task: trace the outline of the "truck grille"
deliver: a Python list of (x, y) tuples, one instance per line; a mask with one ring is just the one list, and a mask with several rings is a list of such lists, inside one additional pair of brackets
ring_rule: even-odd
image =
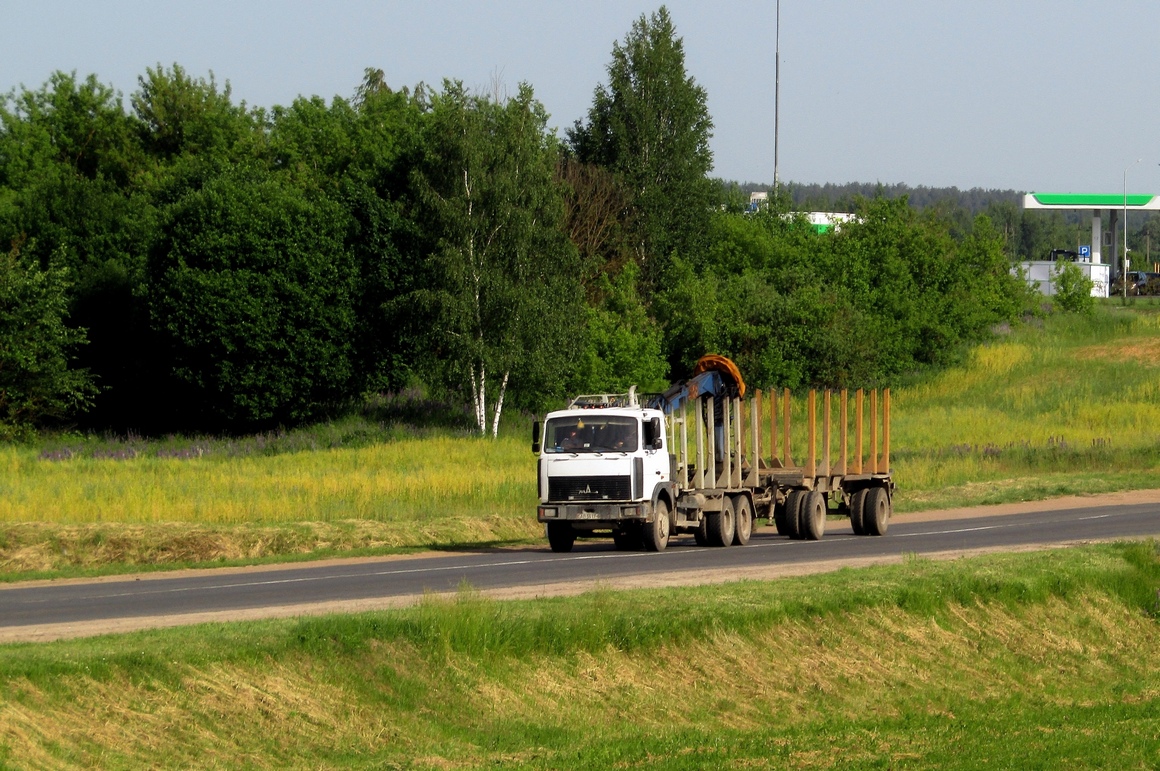
[(591, 477), (549, 477), (549, 501), (579, 501), (632, 500), (631, 476), (593, 476)]

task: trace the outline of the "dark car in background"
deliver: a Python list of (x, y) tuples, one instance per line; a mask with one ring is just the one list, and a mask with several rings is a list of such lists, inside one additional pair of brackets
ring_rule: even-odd
[[(1131, 296), (1154, 295), (1160, 295), (1160, 273), (1139, 271), (1128, 271), (1127, 276), (1127, 294)], [(1117, 277), (1112, 283), (1110, 290), (1110, 296), (1116, 296), (1123, 294), (1125, 288), (1121, 277)]]

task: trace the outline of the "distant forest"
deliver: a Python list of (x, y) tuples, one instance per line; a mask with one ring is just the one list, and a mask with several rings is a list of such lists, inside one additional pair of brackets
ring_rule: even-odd
[[(955, 232), (967, 232), (975, 216), (986, 215), (1005, 236), (1008, 256), (1012, 259), (1045, 259), (1052, 249), (1074, 249), (1090, 242), (1090, 216), (1083, 212), (1022, 211), (1022, 191), (1005, 189), (912, 186), (902, 183), (802, 183), (793, 181), (784, 183), (794, 210), (854, 212), (859, 199), (884, 198), (890, 200), (906, 197), (910, 206), (918, 211), (933, 210), (948, 221)], [(1130, 212), (1128, 222), (1128, 242), (1134, 269), (1152, 269), (1152, 263), (1160, 260), (1160, 217), (1152, 212)], [(770, 190), (772, 185), (765, 183), (721, 181), (722, 189), (747, 196), (752, 192)]]
[[(1009, 202), (1019, 206), (1023, 192), (1012, 190), (973, 188), (964, 191), (956, 187), (914, 187), (901, 183), (890, 184), (853, 182), (842, 184), (828, 183), (824, 184), (789, 182), (785, 184), (795, 209), (818, 211), (853, 211), (854, 203), (859, 197), (896, 199), (906, 196), (911, 206), (920, 209), (942, 205), (949, 205), (963, 208), (972, 216), (985, 213), (993, 202)], [(746, 193), (769, 190), (772, 185), (761, 183), (746, 182), (742, 183), (730, 183)]]

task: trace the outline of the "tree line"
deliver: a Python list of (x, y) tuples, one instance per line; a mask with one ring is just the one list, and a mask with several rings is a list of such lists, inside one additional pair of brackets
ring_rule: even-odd
[(97, 78), (57, 72), (40, 88), (13, 90), (0, 107), (0, 318), (0, 434), (65, 423), (116, 431), (243, 431), (307, 421), (414, 384), (467, 406), (480, 433), (495, 433), (504, 407), (539, 408), (573, 392), (659, 387), (688, 375), (697, 357), (710, 350), (735, 357), (754, 386), (854, 386), (890, 383), (921, 369), (946, 365), (998, 322), (1018, 317), (1028, 298), (1010, 273), (1005, 235), (985, 215), (965, 222), (882, 195), (850, 199), (858, 219), (831, 233), (816, 234), (784, 193), (759, 212), (747, 212), (737, 189), (712, 179), (711, 124), (704, 89), (685, 70), (683, 44), (666, 9), (640, 17), (612, 52), (607, 82), (597, 85), (588, 115), (557, 137), (530, 84), (473, 93), (457, 81), (395, 89), (373, 68), (349, 98), (300, 97), (287, 107), (257, 108), (233, 100), (228, 86), (178, 66), (148, 68), (127, 101)]

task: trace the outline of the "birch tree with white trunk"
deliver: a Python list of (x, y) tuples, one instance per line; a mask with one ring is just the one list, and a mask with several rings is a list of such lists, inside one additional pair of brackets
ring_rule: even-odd
[(504, 406), (515, 389), (527, 400), (563, 382), (568, 364), (567, 355), (582, 319), (578, 258), (562, 229), (563, 195), (553, 175), (558, 155), (557, 140), (546, 128), (547, 115), (527, 84), (521, 84), (515, 97), (472, 94), (457, 82), (446, 82), (441, 93), (431, 95), (425, 131), (426, 155), (415, 174), (415, 187), (427, 230), (434, 235), (423, 273), (427, 283), (408, 298), (433, 324), (426, 342), (433, 366), (447, 386), (467, 392), (477, 430), (484, 435), (497, 436)]

